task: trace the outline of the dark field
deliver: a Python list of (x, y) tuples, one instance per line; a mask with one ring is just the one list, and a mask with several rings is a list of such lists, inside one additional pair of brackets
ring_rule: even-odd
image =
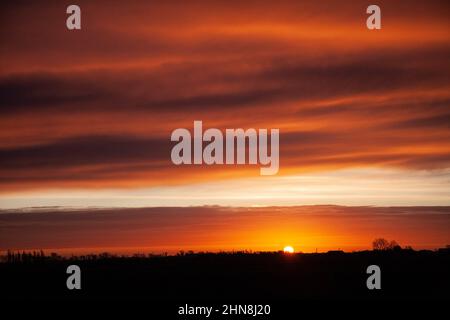
[[(170, 302), (177, 301), (185, 303), (198, 301), (216, 303), (228, 301), (249, 301), (258, 302), (300, 300), (391, 300), (418, 299), (423, 300), (438, 299), (449, 300), (450, 271), (450, 253), (446, 249), (438, 251), (418, 251), (408, 250), (386, 251), (368, 251), (351, 253), (335, 252), (312, 254), (254, 253), (200, 253), (171, 256), (153, 256), (117, 257), (105, 255), (64, 259), (60, 257), (27, 257), (21, 261), (4, 262), (0, 264), (0, 281), (3, 293), (8, 299), (71, 300), (140, 299)], [(81, 268), (81, 290), (67, 290), (66, 285), (66, 267), (74, 263)], [(373, 264), (381, 267), (381, 290), (368, 290), (366, 286), (366, 268)]]

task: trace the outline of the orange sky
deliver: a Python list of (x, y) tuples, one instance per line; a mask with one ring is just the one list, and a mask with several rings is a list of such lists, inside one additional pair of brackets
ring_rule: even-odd
[(185, 183), (214, 178), (258, 175), (258, 169), (221, 167), (209, 168), (175, 168), (170, 161), (170, 132), (179, 127), (192, 128), (193, 120), (203, 120), (205, 127), (232, 128), (281, 128), (281, 175), (360, 167), (388, 167), (418, 170), (445, 169), (449, 167), (450, 138), (448, 105), (449, 97), (449, 35), (448, 5), (444, 2), (401, 1), (381, 3), (383, 30), (372, 32), (365, 28), (365, 2), (343, 3), (339, 1), (312, 2), (292, 1), (256, 1), (230, 5), (228, 1), (171, 1), (162, 3), (81, 1), (83, 30), (70, 32), (65, 29), (65, 3), (49, 2), (4, 5), (1, 12), (0, 91), (2, 116), (0, 120), (0, 189), (3, 193), (18, 190), (56, 188), (100, 188), (141, 187)]
[(416, 249), (444, 247), (450, 240), (448, 232), (450, 226), (448, 208), (436, 207), (407, 207), (385, 208), (325, 206), (302, 206), (294, 207), (238, 208), (214, 207), (165, 208), (58, 210), (49, 208), (25, 212), (0, 212), (0, 250), (12, 249), (42, 249), (68, 253), (80, 253), (106, 251), (124, 253), (149, 252), (176, 252), (180, 250), (208, 251), (231, 250), (264, 250), (277, 251), (289, 244), (298, 251), (309, 252), (341, 249), (346, 251), (371, 249), (372, 241), (378, 237), (384, 237), (390, 240), (395, 240), (402, 246), (412, 246)]
[[(204, 1), (76, 1), (82, 11), (82, 31), (68, 31), (65, 26), (67, 3), (52, 1), (15, 1), (3, 5), (0, 15), (0, 209), (40, 206), (84, 206), (145, 207), (222, 205), (235, 207), (312, 205), (321, 204), (396, 206), (450, 206), (450, 59), (450, 26), (448, 1), (377, 1), (382, 11), (382, 30), (370, 31), (365, 26), (367, 2), (363, 1)], [(276, 177), (259, 177), (259, 166), (173, 166), (170, 157), (170, 132), (182, 127), (192, 130), (193, 120), (202, 120), (205, 128), (280, 128), (280, 171)], [(268, 228), (274, 222), (268, 218), (267, 225), (259, 225), (249, 234), (245, 233), (243, 246), (268, 248), (271, 244), (264, 239), (267, 232), (281, 244), (285, 239), (312, 249), (314, 234), (305, 242), (300, 236), (288, 240), (290, 232)], [(329, 248), (336, 242), (343, 247), (367, 246), (371, 237), (343, 228), (350, 220), (340, 223), (331, 220), (326, 222), (337, 230), (321, 230), (319, 234), (353, 234), (352, 240), (335, 238), (315, 244)], [(442, 231), (433, 223), (423, 239)], [(314, 220), (308, 230), (316, 232), (319, 222)], [(412, 233), (391, 234), (406, 240)], [(414, 245), (427, 245), (426, 240), (415, 239)], [(204, 240), (212, 245), (220, 246), (220, 241)], [(227, 248), (234, 242), (227, 233)], [(440, 237), (432, 245), (445, 243)]]

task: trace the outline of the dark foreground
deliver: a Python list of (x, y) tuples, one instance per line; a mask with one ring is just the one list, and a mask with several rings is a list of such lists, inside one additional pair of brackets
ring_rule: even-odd
[[(67, 300), (142, 299), (155, 301), (204, 302), (246, 301), (260, 302), (296, 300), (339, 299), (371, 300), (438, 299), (449, 300), (450, 271), (450, 254), (448, 250), (427, 251), (398, 250), (400, 251), (370, 251), (351, 253), (334, 252), (317, 254), (249, 253), (187, 254), (175, 256), (127, 257), (98, 256), (63, 259), (59, 257), (45, 257), (27, 258), (23, 261), (4, 262), (0, 264), (0, 281), (3, 293), (7, 299), (50, 299)], [(68, 290), (66, 286), (66, 267), (75, 264), (81, 268), (81, 290)], [(367, 267), (374, 264), (381, 268), (381, 290), (367, 290), (366, 281), (369, 276), (366, 272)]]

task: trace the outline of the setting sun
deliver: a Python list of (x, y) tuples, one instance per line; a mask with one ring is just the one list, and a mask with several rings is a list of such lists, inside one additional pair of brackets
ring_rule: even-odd
[(283, 253), (294, 253), (294, 248), (291, 246), (288, 246), (284, 247), (283, 251), (285, 252)]

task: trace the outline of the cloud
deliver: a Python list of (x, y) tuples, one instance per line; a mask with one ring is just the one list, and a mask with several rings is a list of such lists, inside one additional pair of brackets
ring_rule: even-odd
[(250, 168), (216, 168), (176, 167), (170, 164), (170, 132), (179, 127), (191, 128), (194, 120), (203, 120), (206, 127), (229, 128), (281, 128), (281, 174), (355, 167), (388, 166), (419, 169), (449, 168), (450, 139), (448, 127), (449, 77), (448, 4), (439, 1), (419, 2), (380, 2), (383, 12), (383, 30), (372, 34), (363, 23), (366, 3), (338, 4), (334, 2), (308, 3), (287, 0), (275, 5), (269, 1), (249, 2), (230, 7), (226, 1), (204, 2), (144, 3), (132, 1), (125, 6), (119, 2), (81, 2), (83, 26), (81, 32), (68, 32), (64, 26), (65, 6), (57, 3), (6, 5), (2, 11), (0, 74), (0, 190), (76, 186), (85, 188), (189, 183), (210, 178), (222, 179), (245, 175), (251, 176), (257, 171)]
[(448, 243), (449, 207), (378, 207), (299, 206), (295, 207), (240, 208), (218, 207), (196, 207), (186, 208), (174, 207), (160, 208), (63, 210), (51, 208), (28, 212), (16, 211), (0, 211), (0, 250), (46, 249), (78, 253), (106, 250), (121, 252), (127, 247), (132, 253), (145, 251), (154, 252), (188, 250), (280, 250), (287, 244), (293, 245), (297, 250), (311, 252), (319, 247), (320, 251), (341, 248), (349, 250), (370, 248), (373, 239), (381, 236), (398, 241), (402, 245), (412, 245), (415, 249), (443, 247)]

